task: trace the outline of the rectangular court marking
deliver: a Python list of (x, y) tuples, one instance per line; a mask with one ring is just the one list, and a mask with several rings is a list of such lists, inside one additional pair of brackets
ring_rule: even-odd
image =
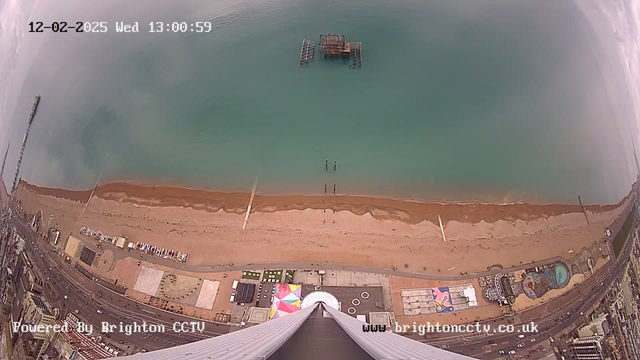
[(154, 297), (157, 292), (164, 274), (164, 271), (144, 266), (141, 269), (135, 284), (134, 286), (134, 290)]
[(219, 281), (205, 280), (204, 281), (195, 306), (199, 308), (206, 309), (212, 309), (214, 303), (216, 298), (220, 283)]

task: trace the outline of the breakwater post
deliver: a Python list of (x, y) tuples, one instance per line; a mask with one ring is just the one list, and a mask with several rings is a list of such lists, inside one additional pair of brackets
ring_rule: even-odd
[(582, 210), (586, 220), (589, 231), (591, 232), (591, 229), (587, 214), (586, 208), (584, 206), (581, 200), (581, 198), (578, 194), (579, 205), (580, 204)]
[(333, 189), (333, 194), (336, 194), (336, 184), (334, 184)]
[(335, 159), (334, 161), (334, 171), (336, 171), (337, 166), (337, 162)]
[(31, 125), (34, 119), (36, 112), (38, 106), (41, 98), (40, 95), (37, 95), (34, 100), (30, 114), (28, 124), (23, 141), (20, 153), (17, 164), (17, 168), (15, 173), (11, 191), (12, 192), (14, 191), (17, 185), (20, 167), (26, 145), (27, 140)]
[(86, 203), (82, 213), (82, 215), (84, 215), (94, 194), (99, 184), (101, 177), (101, 173), (100, 175), (88, 199), (87, 198), (87, 203)]
[(255, 195), (257, 188), (258, 181), (258, 177), (256, 177), (252, 190), (251, 196), (249, 202), (244, 221), (242, 228), (243, 230), (246, 228), (251, 210), (252, 204), (254, 200)]
[(328, 171), (328, 160), (329, 159), (325, 160), (325, 171)]
[(442, 222), (441, 217), (438, 213), (438, 218), (441, 231), (444, 243), (445, 241), (446, 243), (446, 238), (443, 225)]
[(324, 187), (324, 192), (326, 195), (327, 191), (327, 185), (325, 182)]

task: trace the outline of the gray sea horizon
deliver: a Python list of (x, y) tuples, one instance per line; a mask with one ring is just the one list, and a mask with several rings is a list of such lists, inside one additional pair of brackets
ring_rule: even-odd
[[(223, 191), (249, 191), (258, 176), (260, 193), (319, 194), (337, 184), (337, 193), (421, 200), (576, 203), (578, 194), (585, 203), (615, 204), (629, 193), (638, 171), (633, 151), (638, 132), (635, 98), (627, 62), (620, 50), (629, 37), (638, 38), (634, 28), (616, 28), (598, 8), (570, 2), (456, 1), (270, 1), (138, 1), (134, 4), (120, 0), (110, 2), (62, 4), (50, 1), (27, 2), (3, 10), (0, 74), (6, 81), (0, 92), (0, 152), (11, 142), (3, 181), (10, 187), (34, 95), (43, 98), (31, 130), (20, 173), (23, 179), (36, 185), (80, 189), (92, 188), (96, 182), (125, 181), (183, 186)], [(345, 61), (323, 59), (317, 45), (321, 33), (339, 33), (363, 45), (363, 68), (351, 71)], [(107, 33), (28, 33), (30, 21), (107, 22)], [(149, 33), (149, 22), (180, 23), (211, 22), (212, 32)], [(303, 38), (316, 42), (316, 60), (301, 67), (298, 58)], [(115, 22), (138, 23), (141, 33), (115, 33)]]

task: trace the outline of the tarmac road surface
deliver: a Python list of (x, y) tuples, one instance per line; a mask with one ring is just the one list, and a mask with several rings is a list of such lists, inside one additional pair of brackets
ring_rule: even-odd
[[(27, 243), (27, 249), (45, 278), (50, 277), (49, 284), (55, 294), (49, 293), (48, 297), (55, 305), (60, 302), (61, 313), (78, 310), (79, 316), (97, 326), (102, 320), (116, 325), (120, 323), (126, 324), (146, 322), (150, 324), (163, 324), (170, 330), (164, 333), (127, 335), (114, 333), (111, 337), (150, 350), (165, 348), (227, 333), (232, 330), (232, 326), (206, 322), (204, 334), (178, 334), (171, 331), (173, 323), (177, 321), (191, 322), (200, 320), (168, 312), (139, 303), (114, 292), (86, 278), (55, 253), (56, 249), (47, 241), (39, 241), (37, 236), (23, 221), (13, 221)], [(532, 322), (538, 325), (538, 332), (519, 339), (518, 333), (493, 334), (431, 334), (427, 337), (414, 335), (408, 337), (436, 346), (446, 346), (447, 350), (482, 359), (490, 359), (503, 356), (499, 351), (515, 348), (519, 355), (525, 355), (533, 348), (538, 348), (541, 342), (558, 333), (580, 318), (580, 313), (585, 312), (600, 301), (609, 285), (621, 276), (629, 257), (632, 241), (628, 241), (623, 252), (615, 262), (610, 262), (583, 283), (559, 297), (545, 304), (518, 314), (518, 318), (502, 318), (481, 323), (490, 325), (495, 329), (501, 324), (515, 325)], [(420, 278), (457, 280), (480, 276), (497, 271), (460, 276), (446, 275), (424, 275), (358, 266), (327, 264), (280, 263), (276, 264), (257, 264), (258, 267), (301, 269), (328, 269), (373, 272)], [(252, 265), (236, 265), (212, 267), (193, 267), (171, 261), (170, 266), (198, 272), (214, 272), (245, 269)], [(161, 263), (166, 260), (134, 251), (129, 252), (114, 248), (114, 257), (119, 258), (127, 257), (148, 258), (154, 262)], [(487, 350), (490, 341), (497, 343)], [(538, 263), (549, 263), (554, 259), (548, 259)], [(520, 343), (525, 345), (520, 349), (515, 346)], [(526, 268), (536, 265), (526, 264)], [(63, 294), (67, 295), (68, 299), (63, 299)], [(103, 297), (96, 296), (99, 291)], [(97, 314), (99, 308), (103, 313)], [(509, 272), (515, 269), (504, 269)], [(40, 248), (34, 249), (39, 244)]]
[[(188, 343), (227, 333), (229, 332), (232, 326), (210, 322), (161, 310), (135, 301), (125, 297), (83, 276), (62, 259), (51, 245), (44, 241), (38, 241), (38, 236), (25, 224), (15, 220), (14, 224), (26, 242), (25, 250), (29, 252), (37, 271), (56, 294), (52, 296), (45, 291), (45, 296), (53, 305), (60, 308), (62, 319), (69, 311), (77, 315), (80, 319), (93, 325), (94, 329), (100, 331), (100, 326), (103, 321), (115, 325), (131, 325), (135, 322), (139, 325), (145, 324), (161, 324), (165, 326), (167, 331), (163, 333), (133, 333), (129, 335), (117, 332), (111, 333), (109, 337), (150, 351)], [(205, 330), (201, 333), (177, 333), (173, 331), (173, 324), (177, 322), (204, 322)], [(127, 348), (122, 343), (120, 347)]]

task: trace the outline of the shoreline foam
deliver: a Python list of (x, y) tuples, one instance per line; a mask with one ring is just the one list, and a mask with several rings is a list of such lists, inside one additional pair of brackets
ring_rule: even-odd
[[(624, 205), (592, 206), (586, 212), (590, 223), (589, 227), (579, 205), (511, 205), (411, 203), (406, 201), (346, 196), (283, 196), (257, 195), (247, 229), (243, 231), (242, 226), (250, 193), (224, 193), (119, 183), (107, 184), (98, 188), (89, 205), (84, 205), (91, 192), (40, 188), (22, 183), (16, 194), (27, 214), (43, 209), (44, 229), (53, 226), (59, 229), (63, 238), (85, 226), (126, 237), (132, 241), (141, 241), (191, 254), (189, 266), (214, 266), (224, 263), (245, 264), (258, 263), (335, 263), (391, 269), (398, 268), (410, 272), (428, 274), (450, 274), (485, 271), (488, 266), (498, 264), (509, 267), (557, 257), (570, 258), (584, 248), (588, 248), (604, 241), (604, 230), (616, 220), (629, 203), (628, 197)], [(442, 217), (448, 241), (443, 241), (438, 223), (438, 214)]]
[[(466, 223), (478, 223), (482, 221), (493, 223), (500, 220), (513, 222), (520, 220), (527, 221), (570, 213), (583, 212), (579, 204), (531, 204), (522, 202), (506, 203), (466, 202), (429, 202), (360, 195), (273, 195), (257, 193), (252, 208), (252, 212), (270, 212), (311, 209), (318, 210), (349, 211), (357, 215), (369, 214), (379, 220), (392, 219), (414, 224), (426, 221), (437, 223), (439, 215), (444, 223), (453, 220)], [(130, 183), (116, 182), (98, 186), (93, 197), (146, 206), (177, 206), (214, 212), (220, 209), (230, 213), (241, 213), (246, 211), (250, 196), (250, 192), (225, 192), (160, 185), (146, 185)], [(85, 203), (93, 190), (72, 190), (57, 188), (41, 187), (24, 182), (20, 185), (36, 193)], [(586, 205), (585, 210), (594, 213), (607, 212), (616, 209), (631, 196), (631, 192), (617, 204), (601, 205)]]

